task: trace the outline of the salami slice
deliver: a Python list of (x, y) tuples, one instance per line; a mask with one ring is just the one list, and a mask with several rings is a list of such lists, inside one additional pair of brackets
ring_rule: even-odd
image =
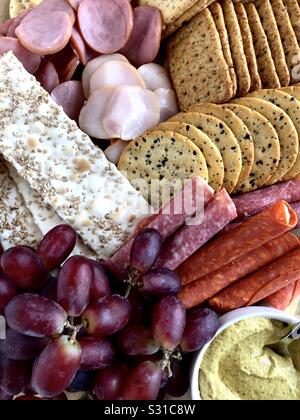
[[(285, 311), (284, 310), (293, 302), (294, 291), (295, 293), (295, 287), (296, 289), (299, 283), (300, 286), (300, 280), (299, 282), (292, 284), (291, 284), (275, 293), (271, 295), (265, 299), (265, 302), (276, 309)], [(300, 294), (300, 289), (299, 292)]]
[(89, 48), (90, 47), (86, 44), (81, 35), (78, 28), (77, 29), (76, 24), (73, 28), (70, 42), (72, 47), (77, 54), (81, 63), (81, 64), (85, 65), (90, 61), (94, 59), (97, 55), (97, 53)]
[(221, 291), (235, 282), (273, 262), (275, 260), (300, 247), (300, 243), (296, 236), (291, 233), (288, 233), (267, 243), (255, 250), (212, 273), (209, 274), (185, 286), (178, 295), (180, 299), (186, 308), (191, 308), (203, 303), (214, 296)]
[(297, 222), (296, 228), (300, 228), (300, 201), (294, 203), (292, 203), (291, 206), (296, 213), (298, 217), (298, 224)]
[(22, 64), (27, 71), (32, 74), (36, 73), (41, 63), (41, 56), (34, 53), (25, 49), (17, 39), (8, 37), (2, 37), (0, 40), (0, 56), (8, 51), (12, 51)]
[(179, 272), (183, 285), (188, 284), (227, 265), (276, 238), (293, 229), (297, 223), (297, 216), (293, 209), (285, 201), (279, 201), (275, 205), (242, 223), (234, 229), (221, 235), (208, 245), (197, 252), (179, 268)]
[(63, 83), (58, 86), (52, 91), (51, 95), (57, 104), (63, 107), (65, 113), (73, 120), (77, 121), (80, 113), (85, 101), (85, 97), (84, 95), (81, 81), (68, 81)]
[(59, 77), (55, 67), (54, 64), (46, 59), (44, 59), (41, 64), (38, 70), (35, 74), (36, 79), (40, 82), (43, 88), (49, 93), (51, 93), (59, 84)]
[(77, 55), (69, 43), (63, 50), (55, 54), (47, 56), (47, 59), (51, 61), (54, 65), (58, 73), (60, 81), (61, 82), (69, 81), (73, 76), (76, 70), (80, 63), (79, 59)]
[(81, 33), (88, 45), (94, 50), (102, 54), (110, 54), (119, 51), (127, 42), (132, 31), (133, 25), (133, 13), (132, 8), (128, 0), (81, 0), (78, 10), (78, 21)]

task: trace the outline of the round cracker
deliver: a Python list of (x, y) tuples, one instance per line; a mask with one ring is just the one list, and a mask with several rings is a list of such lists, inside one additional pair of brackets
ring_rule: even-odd
[(9, 13), (11, 18), (15, 18), (16, 17), (23, 11), (31, 7), (35, 7), (41, 3), (42, 3), (43, 0), (10, 0), (9, 9)]
[(238, 182), (242, 167), (242, 160), (241, 151), (237, 140), (231, 130), (219, 119), (212, 116), (197, 112), (193, 112), (189, 113), (181, 113), (170, 119), (169, 121), (179, 122), (183, 122), (194, 126), (206, 134), (213, 141), (220, 151), (224, 165), (224, 176), (223, 187), (230, 193), (234, 190)]
[(298, 135), (291, 119), (283, 110), (270, 102), (261, 99), (248, 97), (250, 98), (242, 98), (233, 100), (230, 102), (243, 105), (258, 112), (269, 120), (269, 121), (275, 129), (279, 138), (281, 155), (278, 167), (276, 171), (266, 184), (267, 185), (272, 185), (280, 181), (288, 172), (293, 166), (297, 158), (298, 152)]
[(156, 209), (167, 202), (178, 193), (182, 190), (183, 182), (194, 177), (204, 175), (201, 171), (202, 154), (198, 147), (190, 140), (186, 137), (180, 134), (170, 131), (155, 130), (147, 133), (131, 142), (122, 154), (118, 166), (121, 171), (126, 173), (127, 177), (131, 183), (151, 204)]
[(290, 180), (297, 176), (300, 172), (300, 155), (299, 151), (300, 137), (300, 102), (294, 97), (283, 91), (276, 89), (266, 89), (251, 93), (249, 96), (257, 98), (263, 99), (274, 104), (286, 112), (291, 119), (294, 125), (298, 135), (298, 153), (296, 161), (292, 168), (287, 173), (283, 178), (284, 181)]
[(257, 189), (265, 185), (265, 184), (275, 172), (278, 166), (280, 157), (280, 143), (276, 132), (274, 128), (267, 119), (257, 112), (242, 105), (230, 104), (226, 104), (225, 106), (235, 113), (246, 125), (250, 132), (253, 139), (255, 155), (253, 167), (249, 177), (237, 193), (246, 193)]
[(191, 108), (191, 111), (201, 112), (202, 113), (213, 116), (223, 121), (231, 130), (235, 136), (238, 141), (241, 150), (242, 160), (242, 167), (239, 179), (235, 189), (238, 189), (242, 186), (244, 182), (249, 176), (251, 172), (253, 166), (254, 158), (254, 149), (253, 140), (250, 133), (248, 129), (241, 119), (236, 116), (233, 112), (223, 106), (210, 103), (206, 103), (201, 105), (196, 105)]

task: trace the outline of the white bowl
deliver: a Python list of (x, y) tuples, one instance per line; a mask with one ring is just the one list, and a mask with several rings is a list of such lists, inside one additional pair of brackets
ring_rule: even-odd
[[(245, 319), (250, 318), (264, 318), (278, 320), (290, 324), (297, 324), (300, 319), (294, 316), (292, 316), (284, 312), (270, 308), (264, 307), (250, 307), (236, 310), (228, 313), (220, 318), (221, 325), (216, 335), (216, 336), (222, 333), (226, 329), (231, 326)], [(215, 339), (212, 339), (208, 344), (204, 346), (202, 350), (196, 355), (192, 370), (191, 377), (191, 394), (192, 400), (201, 400), (201, 397), (199, 387), (199, 373), (201, 364), (206, 351), (211, 343)]]

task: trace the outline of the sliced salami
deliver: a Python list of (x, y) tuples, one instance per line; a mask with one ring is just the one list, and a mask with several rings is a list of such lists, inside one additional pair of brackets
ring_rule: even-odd
[(27, 71), (32, 74), (36, 73), (41, 63), (41, 59), (40, 55), (38, 55), (24, 48), (18, 40), (14, 38), (6, 37), (2, 37), (0, 40), (0, 56), (8, 51), (12, 51), (22, 64)]
[(298, 217), (298, 224), (297, 222), (296, 228), (300, 228), (300, 201), (294, 203), (292, 203), (291, 206), (296, 213)]
[(53, 63), (46, 59), (43, 59), (39, 68), (39, 69), (35, 75), (36, 79), (40, 82), (43, 88), (49, 93), (51, 93), (59, 84), (59, 77), (56, 69)]
[(90, 61), (94, 59), (97, 55), (97, 53), (90, 48), (85, 42), (82, 37), (79, 30), (75, 25), (73, 28), (70, 42), (72, 47), (77, 54), (81, 63), (81, 64), (85, 65)]
[(69, 43), (63, 50), (55, 54), (47, 56), (48, 60), (50, 60), (54, 65), (58, 73), (60, 81), (61, 82), (69, 81), (73, 76), (76, 70), (80, 63), (79, 59), (77, 55)]
[(51, 95), (57, 104), (63, 107), (65, 113), (72, 119), (76, 121), (78, 120), (80, 112), (84, 104), (85, 100), (81, 81), (68, 81), (63, 83), (58, 86), (52, 91)]
[[(298, 283), (300, 286), (300, 280), (299, 282), (292, 284), (289, 285), (275, 293), (266, 298), (265, 297), (265, 302), (269, 305), (279, 310), (283, 311), (292, 303), (294, 299), (293, 298), (295, 290), (295, 288), (298, 288)], [(300, 289), (299, 292), (300, 294)]]

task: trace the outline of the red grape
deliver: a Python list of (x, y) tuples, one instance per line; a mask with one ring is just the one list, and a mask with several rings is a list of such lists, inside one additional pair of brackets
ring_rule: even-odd
[(169, 380), (166, 386), (166, 390), (169, 395), (175, 398), (181, 397), (188, 391), (189, 387), (189, 382), (190, 364), (185, 361), (172, 360), (171, 364), (172, 376)]
[(144, 298), (137, 289), (131, 289), (130, 293), (128, 297), (128, 301), (130, 302), (132, 309), (132, 313), (131, 318), (135, 320), (135, 322), (142, 323), (146, 320), (147, 310), (147, 304)]
[(151, 355), (157, 353), (159, 349), (159, 347), (154, 341), (151, 329), (139, 324), (128, 324), (124, 329), (117, 334), (116, 339), (117, 344), (120, 349), (126, 354), (131, 356), (142, 355)]
[(109, 336), (123, 329), (130, 320), (131, 310), (130, 302), (123, 297), (116, 295), (107, 297), (98, 302), (90, 304), (84, 313), (82, 318), (86, 325), (87, 333), (93, 336), (104, 337)]
[(162, 246), (162, 238), (158, 231), (151, 229), (145, 229), (138, 234), (135, 239), (132, 246), (130, 258), (130, 267), (140, 273), (145, 273), (149, 271), (155, 262), (161, 250)]
[(5, 340), (0, 340), (0, 353), (9, 358), (13, 360), (29, 360), (33, 359), (39, 355), (43, 349), (48, 345), (49, 339), (47, 338), (40, 338), (30, 337), (19, 333), (11, 329), (7, 329), (6, 334)]
[(17, 247), (11, 248), (4, 253), (1, 258), (1, 267), (5, 275), (17, 286), (23, 289), (30, 290), (37, 290), (41, 288), (46, 281), (47, 277), (46, 274), (46, 270), (42, 262), (36, 254), (29, 247), (23, 246), (15, 246)]
[(106, 338), (85, 337), (79, 340), (82, 351), (80, 369), (84, 371), (103, 369), (111, 364), (115, 357), (115, 351), (112, 344), (110, 340)]
[(181, 302), (175, 296), (168, 296), (158, 303), (154, 308), (152, 316), (152, 328), (154, 339), (164, 350), (173, 351), (180, 344), (186, 323), (186, 312)]
[(100, 299), (104, 298), (110, 295), (110, 287), (108, 278), (103, 267), (97, 262), (92, 262), (93, 278), (90, 291), (91, 297), (91, 301), (96, 301)]
[(24, 401), (41, 400), (47, 400), (47, 399), (39, 397), (40, 396), (32, 395), (22, 395), (20, 396), (16, 398), (15, 397), (15, 401), (17, 400)]
[(68, 387), (67, 391), (72, 393), (77, 392), (87, 391), (92, 388), (94, 382), (95, 376), (95, 372), (87, 371), (78, 371), (70, 386)]
[(80, 366), (81, 354), (81, 349), (79, 343), (71, 339), (67, 336), (61, 336), (61, 337), (54, 339), (44, 350), (35, 362), (33, 369), (31, 384), (32, 389), (37, 393), (45, 397), (51, 398), (61, 393), (69, 387), (73, 380)]
[(10, 300), (18, 294), (17, 289), (14, 283), (11, 282), (5, 275), (1, 274), (0, 275), (0, 315), (4, 315), (4, 310), (6, 306), (10, 301)]
[(177, 295), (181, 288), (181, 282), (178, 274), (173, 271), (166, 269), (157, 269), (149, 272), (143, 275), (140, 279), (142, 285), (140, 289), (142, 293), (146, 296), (160, 299), (167, 296), (172, 295)]
[(93, 389), (93, 393), (94, 393), (98, 400), (116, 400), (120, 398), (122, 389), (125, 382), (128, 376), (130, 371), (127, 365), (123, 363), (116, 363), (108, 367), (99, 371), (96, 377)]
[(32, 367), (32, 363), (28, 361), (17, 361), (6, 358), (2, 355), (0, 358), (0, 388), (6, 393), (10, 395), (16, 395), (22, 392), (28, 385), (30, 381), (31, 371)]
[(220, 326), (219, 318), (215, 312), (210, 309), (206, 308), (198, 308), (193, 310), (192, 310), (187, 313), (187, 321), (182, 340), (181, 339), (180, 347), (183, 352), (194, 352), (199, 350), (213, 338), (218, 330)]
[(13, 400), (14, 396), (9, 394), (2, 390), (1, 386), (0, 388), (0, 401), (6, 401)]
[(84, 257), (80, 256), (74, 256), (67, 260), (61, 269), (58, 280), (57, 299), (58, 303), (65, 309), (69, 316), (74, 317), (81, 316), (89, 303), (90, 295), (90, 290), (93, 278), (93, 273), (91, 261)]
[(47, 281), (47, 282), (42, 289), (40, 295), (48, 299), (48, 300), (57, 301), (57, 289), (58, 279), (55, 277), (50, 276)]
[(162, 374), (161, 368), (156, 364), (150, 361), (146, 361), (138, 365), (129, 375), (124, 385), (122, 394), (121, 398), (124, 400), (156, 400), (160, 389)]
[(60, 225), (55, 227), (47, 233), (41, 242), (37, 250), (37, 254), (43, 262), (45, 266), (50, 271), (54, 270), (54, 269), (59, 267), (67, 258), (73, 250), (76, 244), (76, 233), (72, 227), (67, 225)]
[(54, 336), (62, 333), (67, 319), (67, 315), (63, 309), (56, 303), (38, 295), (32, 294), (24, 294), (15, 297), (6, 307), (5, 312), (6, 321), (11, 328), (19, 333), (34, 337)]

